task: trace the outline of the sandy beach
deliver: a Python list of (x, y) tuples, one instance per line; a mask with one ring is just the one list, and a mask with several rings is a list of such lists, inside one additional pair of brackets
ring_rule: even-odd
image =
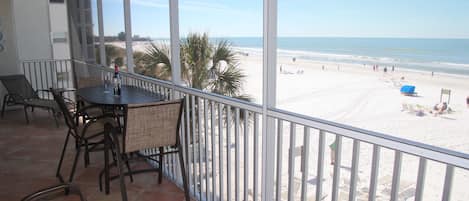
[[(466, 98), (469, 94), (469, 77), (465, 76), (436, 73), (432, 76), (431, 72), (417, 71), (396, 67), (394, 73), (388, 65), (387, 72), (383, 72), (383, 65), (376, 72), (371, 65), (325, 62), (297, 59), (293, 62), (292, 57), (279, 55), (277, 62), (277, 104), (279, 108), (362, 128), (458, 151), (469, 153), (469, 109), (466, 105)], [(249, 52), (249, 56), (240, 56), (240, 63), (247, 76), (245, 91), (255, 98), (257, 102), (261, 102), (262, 78), (262, 58), (259, 52)], [(418, 158), (404, 154), (400, 190), (403, 200), (413, 200), (418, 167)], [(378, 200), (389, 200), (389, 194), (391, 186), (394, 155), (394, 151), (382, 149), (381, 153)], [(440, 200), (443, 186), (434, 184), (441, 184), (444, 179), (445, 166), (429, 161), (427, 169), (427, 180), (424, 200)], [(361, 143), (360, 152), (359, 179), (358, 200), (367, 200), (372, 151), (372, 145)], [(352, 140), (346, 138), (343, 142), (342, 156), (341, 199), (347, 200), (352, 154)], [(440, 102), (441, 88), (452, 90), (449, 105), (451, 112), (435, 116), (429, 112), (435, 104)], [(469, 182), (469, 174), (457, 170), (454, 193), (459, 193), (458, 197), (469, 197), (469, 193), (462, 187)], [(405, 96), (400, 94), (401, 85), (416, 85), (417, 96)], [(318, 141), (317, 132), (312, 132), (312, 153), (316, 154)], [(297, 126), (297, 145), (303, 145), (302, 128)], [(332, 185), (332, 166), (326, 165), (330, 170), (325, 181), (325, 185)], [(289, 143), (289, 127), (285, 127), (284, 132), (285, 145)], [(284, 164), (283, 182), (288, 180), (288, 165)], [(330, 144), (335, 140), (332, 134), (326, 138), (326, 144)], [(404, 110), (404, 105), (415, 107), (415, 112)], [(311, 167), (317, 167), (316, 157), (312, 157)], [(310, 175), (314, 179), (315, 168), (311, 168)], [(417, 116), (416, 111), (423, 110), (423, 116)], [(326, 161), (329, 161), (329, 149), (326, 149)], [(286, 152), (283, 156), (284, 160), (289, 159)], [(444, 96), (442, 101), (448, 101), (448, 97)], [(311, 192), (316, 186), (311, 185)], [(301, 178), (301, 174), (297, 174), (297, 178)], [(248, 52), (243, 48), (239, 51)]]
[[(387, 66), (387, 73), (383, 71), (384, 66), (380, 66), (379, 71), (373, 71), (372, 65), (316, 61), (297, 58), (294, 62), (292, 56), (279, 54), (277, 62), (277, 104), (278, 108), (349, 125), (462, 152), (469, 153), (469, 111), (465, 98), (469, 95), (469, 76), (454, 75), (411, 70), (396, 66), (395, 71), (391, 71), (391, 66)], [(240, 66), (247, 76), (243, 88), (244, 92), (252, 97), (258, 103), (262, 103), (262, 51), (245, 48), (235, 48), (236, 51), (243, 52), (239, 57)], [(403, 166), (401, 174), (399, 200), (413, 200), (418, 167), (418, 158), (405, 154), (403, 158)], [(394, 151), (381, 149), (377, 200), (388, 200), (391, 187), (394, 156)], [(427, 165), (427, 178), (425, 183), (424, 200), (440, 200), (446, 166), (430, 161)], [(362, 143), (360, 149), (358, 192), (357, 200), (367, 200), (372, 151), (372, 145)], [(347, 200), (352, 153), (352, 139), (343, 139), (340, 191), (340, 200)], [(464, 188), (469, 182), (469, 174), (456, 168), (453, 190), (460, 197), (469, 197), (469, 192)], [(442, 88), (451, 90), (449, 105), (451, 111), (437, 116), (429, 112), (439, 102)], [(316, 179), (318, 131), (312, 130), (309, 178)], [(327, 146), (325, 156), (325, 196), (330, 196), (333, 170), (329, 158), (330, 151)], [(399, 90), (402, 85), (415, 85), (417, 94), (414, 96), (403, 96)], [(284, 162), (282, 174), (284, 190), (287, 193), (288, 163)], [(290, 128), (287, 124), (284, 128), (284, 150), (288, 149)], [(308, 182), (308, 200), (314, 200), (315, 182)], [(296, 146), (303, 145), (303, 128), (298, 126)], [(146, 43), (135, 43), (134, 51), (145, 51)], [(334, 140), (334, 135), (327, 133), (326, 144), (330, 145)], [(288, 151), (283, 151), (283, 161), (288, 161)], [(295, 181), (302, 177), (300, 172), (296, 170)], [(442, 101), (448, 101), (448, 97), (444, 96)], [(123, 48), (123, 43), (114, 44)], [(298, 158), (296, 168), (300, 167)], [(299, 196), (300, 190), (295, 194)], [(249, 150), (253, 150), (251, 144)]]

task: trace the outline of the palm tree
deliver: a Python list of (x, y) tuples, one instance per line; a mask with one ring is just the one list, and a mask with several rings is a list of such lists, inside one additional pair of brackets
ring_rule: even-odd
[[(181, 79), (190, 87), (212, 92), (245, 100), (250, 100), (249, 96), (240, 94), (243, 80), (245, 76), (239, 66), (236, 53), (231, 49), (231, 45), (227, 40), (222, 40), (215, 44), (210, 43), (207, 34), (190, 33), (187, 38), (182, 40), (180, 49), (181, 67)], [(143, 68), (145, 69), (146, 75), (167, 80), (171, 79), (171, 73), (170, 52), (168, 46), (163, 44), (157, 45), (153, 42), (142, 59)]]
[[(114, 60), (114, 62), (117, 61), (119, 66), (122, 66), (123, 64), (123, 59), (125, 55), (125, 49), (112, 45), (106, 44), (105, 47), (106, 57), (105, 55), (106, 62), (109, 66)], [(96, 45), (95, 48), (97, 63), (101, 63), (100, 59), (100, 55), (99, 46)]]

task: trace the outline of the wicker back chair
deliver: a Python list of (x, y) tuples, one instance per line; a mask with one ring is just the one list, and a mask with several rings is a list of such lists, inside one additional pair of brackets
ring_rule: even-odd
[(125, 137), (123, 151), (124, 153), (128, 153), (149, 148), (155, 148), (171, 146), (176, 146), (178, 133), (181, 110), (182, 110), (181, 106), (182, 100), (175, 100), (173, 101), (169, 101), (146, 104), (131, 104), (126, 108)]
[(45, 89), (40, 89), (35, 91), (32, 86), (23, 74), (16, 75), (0, 76), (1, 81), (7, 90), (9, 92), (4, 96), (1, 115), (3, 118), (6, 106), (19, 105), (23, 105), (26, 122), (29, 123), (27, 108), (43, 108), (48, 110), (52, 110), (57, 126), (59, 125), (57, 119), (57, 117), (59, 110), (56, 103), (53, 100), (41, 98), (38, 94), (39, 92), (48, 93), (50, 92)]
[[(124, 141), (121, 150), (119, 140), (113, 131), (114, 145), (117, 150), (118, 155), (117, 159), (119, 172), (119, 177), (121, 185), (122, 200), (127, 201), (127, 196), (125, 186), (124, 177), (125, 173), (122, 172), (122, 159), (129, 160), (129, 157), (122, 157), (127, 153), (139, 153), (136, 151), (152, 148), (159, 148), (159, 153), (149, 157), (159, 156), (159, 166), (157, 170), (159, 171), (159, 183), (161, 183), (162, 177), (162, 162), (165, 154), (178, 153), (181, 166), (186, 201), (190, 200), (186, 174), (182, 152), (182, 148), (179, 137), (179, 132), (182, 113), (183, 111), (184, 99), (144, 104), (129, 104), (125, 109)], [(177, 150), (165, 152), (163, 147), (168, 147), (177, 148)], [(136, 171), (132, 170), (130, 174), (149, 172), (146, 170)], [(147, 158), (150, 156), (145, 156), (139, 155)]]

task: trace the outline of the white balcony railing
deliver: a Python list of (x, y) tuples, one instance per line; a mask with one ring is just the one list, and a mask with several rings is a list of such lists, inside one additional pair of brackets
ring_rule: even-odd
[[(469, 154), (462, 153), (392, 136), (273, 108), (267, 108), (267, 117), (276, 119), (275, 133), (262, 133), (263, 108), (259, 105), (186, 87), (173, 85), (172, 83), (134, 74), (122, 73), (124, 84), (133, 86), (155, 93), (163, 94), (168, 98), (184, 96), (190, 101), (186, 101), (182, 133), (185, 159), (188, 169), (191, 193), (197, 200), (262, 200), (261, 191), (262, 152), (275, 151), (275, 174), (265, 176), (274, 178), (276, 200), (396, 200), (469, 200), (469, 193), (466, 189), (469, 182)], [(22, 61), (25, 74), (36, 88), (59, 87), (63, 84), (73, 83), (70, 76), (72, 63), (77, 72), (106, 79), (114, 72), (110, 69), (75, 61), (60, 60), (62, 61)], [(170, 156), (164, 163), (165, 175), (180, 186), (181, 182), (176, 156)], [(276, 150), (261, 150), (263, 138), (276, 138)], [(331, 166), (326, 159), (330, 149), (325, 146), (335, 140), (335, 163)], [(44, 78), (37, 75), (48, 75), (43, 72), (53, 72), (51, 76)], [(68, 66), (65, 73), (57, 66)], [(58, 81), (66, 73), (68, 79)], [(153, 152), (158, 150), (147, 150), (144, 152)], [(43, 68), (53, 69), (48, 71)]]

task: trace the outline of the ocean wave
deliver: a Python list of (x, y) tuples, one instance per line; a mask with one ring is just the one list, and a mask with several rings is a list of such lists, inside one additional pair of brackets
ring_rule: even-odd
[[(469, 75), (469, 64), (433, 61), (423, 61), (408, 59), (403, 59), (388, 57), (377, 57), (362, 55), (342, 54), (338, 54), (319, 52), (308, 51), (292, 50), (278, 49), (277, 52), (279, 57), (294, 57), (298, 59), (312, 60), (316, 61), (361, 64), (387, 66), (394, 66), (398, 67), (418, 70), (431, 71), (455, 74), (462, 74)], [(262, 48), (233, 47), (235, 50), (251, 54), (262, 54), (263, 52)]]

